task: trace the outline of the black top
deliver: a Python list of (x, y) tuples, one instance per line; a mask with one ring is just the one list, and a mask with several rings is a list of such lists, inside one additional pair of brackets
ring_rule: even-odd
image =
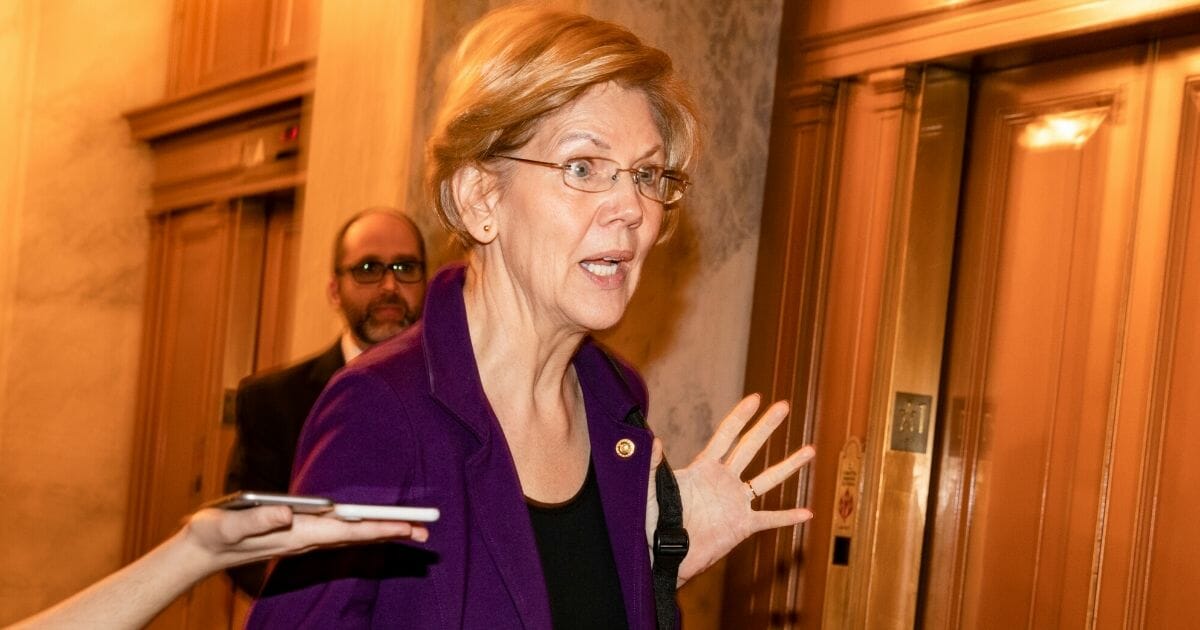
[(586, 480), (576, 496), (561, 504), (543, 504), (527, 498), (534, 532), (549, 596), (553, 624), (556, 629), (609, 629), (628, 628), (621, 588), (603, 513), (600, 494), (593, 465), (589, 464)]

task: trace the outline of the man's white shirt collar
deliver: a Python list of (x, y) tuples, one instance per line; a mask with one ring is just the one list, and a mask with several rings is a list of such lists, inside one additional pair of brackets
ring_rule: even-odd
[(362, 354), (363, 350), (356, 342), (351, 332), (345, 331), (342, 335), (340, 340), (342, 353), (346, 363), (348, 363)]

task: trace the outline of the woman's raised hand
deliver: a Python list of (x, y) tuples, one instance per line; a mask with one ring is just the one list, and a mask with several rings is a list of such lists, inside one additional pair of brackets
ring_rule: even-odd
[[(800, 524), (813, 516), (809, 509), (754, 510), (751, 502), (793, 475), (814, 457), (815, 451), (811, 445), (799, 449), (749, 480), (743, 481), (742, 473), (774, 431), (788, 415), (789, 405), (784, 401), (774, 402), (751, 428), (738, 438), (747, 423), (753, 418), (760, 405), (760, 395), (754, 394), (743, 399), (726, 415), (703, 451), (685, 468), (676, 471), (683, 507), (683, 520), (690, 537), (690, 548), (680, 567), (679, 578), (681, 584), (718, 561), (749, 536), (763, 530)], [(649, 532), (658, 517), (653, 473), (650, 479), (650, 499), (647, 520)], [(660, 447), (657, 443), (651, 469), (661, 460)]]

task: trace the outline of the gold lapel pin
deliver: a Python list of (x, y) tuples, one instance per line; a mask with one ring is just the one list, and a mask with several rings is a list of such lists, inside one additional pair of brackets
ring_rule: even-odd
[(618, 441), (615, 446), (616, 453), (622, 458), (629, 458), (634, 454), (636, 446), (634, 442), (626, 437)]

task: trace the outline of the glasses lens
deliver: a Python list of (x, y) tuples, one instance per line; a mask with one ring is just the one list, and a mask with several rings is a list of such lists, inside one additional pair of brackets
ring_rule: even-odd
[(649, 166), (630, 171), (641, 194), (647, 198), (659, 202), (663, 202), (662, 190), (663, 178), (662, 180), (663, 168), (655, 166)]
[(658, 178), (655, 186), (651, 187), (643, 187), (647, 195), (665, 204), (669, 204), (677, 202), (681, 199), (688, 184), (687, 182), (669, 174), (664, 174)]
[(379, 282), (383, 278), (384, 268), (383, 263), (371, 261), (362, 263), (349, 268), (350, 276), (357, 282), (366, 284)]
[(402, 261), (393, 263), (389, 266), (397, 281), (404, 283), (411, 283), (420, 281), (423, 277), (424, 273), (424, 264), (418, 261)]
[(577, 190), (588, 192), (601, 192), (611, 189), (615, 183), (620, 166), (614, 161), (603, 158), (577, 158), (565, 162), (562, 166), (564, 184)]

